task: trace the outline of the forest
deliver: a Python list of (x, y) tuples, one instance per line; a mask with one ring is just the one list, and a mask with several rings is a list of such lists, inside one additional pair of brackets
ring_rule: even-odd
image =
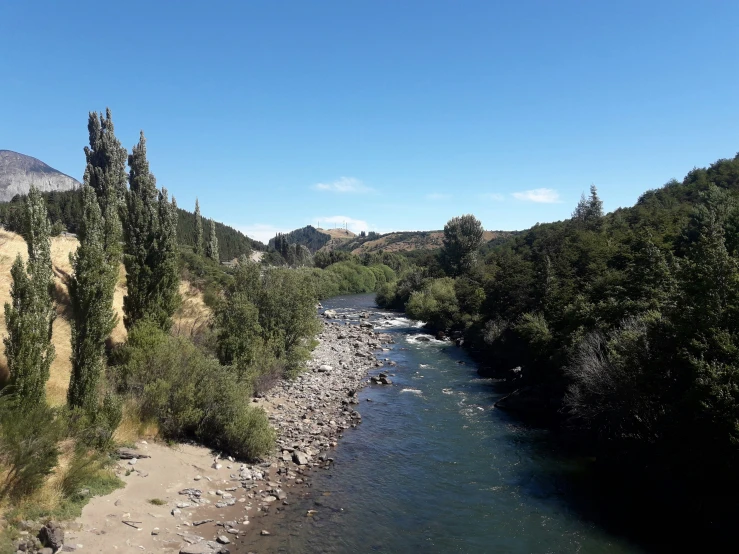
[(415, 260), (416, 264), (400, 272), (398, 280), (383, 286), (376, 299), (381, 306), (404, 309), (409, 316), (426, 322), (429, 330), (453, 336), (472, 351), (483, 365), (482, 374), (505, 380), (509, 395), (496, 405), (540, 424), (557, 428), (570, 446), (595, 459), (596, 470), (622, 484), (626, 475), (643, 508), (670, 506), (690, 521), (727, 529), (738, 512), (739, 412), (739, 155), (690, 172), (681, 182), (675, 180), (641, 195), (636, 205), (605, 214), (596, 187), (582, 197), (569, 220), (539, 225), (482, 249), (482, 226), (471, 214), (451, 219), (444, 228), (444, 246), (438, 253)]
[[(51, 232), (53, 237), (64, 231), (77, 234), (82, 218), (82, 197), (81, 190), (41, 193), (48, 210), (50, 220), (52, 224)], [(219, 245), (220, 259), (224, 261), (229, 261), (244, 255), (248, 255), (253, 251), (264, 251), (268, 248), (259, 241), (251, 239), (235, 229), (219, 222), (215, 222), (215, 229)], [(23, 212), (23, 196), (17, 195), (9, 202), (0, 203), (0, 223), (10, 230), (16, 232), (21, 231)], [(194, 247), (196, 218), (195, 214), (177, 206), (178, 218), (178, 243), (183, 246)], [(208, 234), (213, 220), (208, 220)]]

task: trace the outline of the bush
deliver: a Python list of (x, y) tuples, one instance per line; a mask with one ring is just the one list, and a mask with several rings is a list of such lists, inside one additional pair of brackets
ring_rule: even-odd
[(426, 322), (427, 326), (437, 330), (446, 330), (456, 323), (459, 317), (459, 308), (455, 292), (453, 279), (447, 277), (440, 279), (435, 279), (428, 282), (423, 289), (412, 293), (406, 307), (406, 311), (409, 317)]
[(7, 473), (0, 487), (0, 498), (18, 499), (28, 495), (39, 489), (47, 478), (53, 471), (57, 463), (59, 455), (58, 444), (64, 435), (65, 429), (62, 419), (56, 416), (53, 410), (44, 403), (21, 410), (17, 408), (11, 397), (3, 397), (0, 406), (0, 463)]
[(247, 382), (240, 380), (230, 368), (220, 365), (216, 359), (208, 357), (186, 339), (168, 336), (152, 324), (142, 321), (130, 331), (127, 343), (114, 356), (119, 365), (114, 368), (119, 389), (137, 399), (142, 419), (153, 418), (158, 422), (161, 433), (167, 438), (176, 439), (193, 438), (205, 444), (226, 450), (234, 455), (247, 459), (257, 459), (271, 450), (274, 440), (274, 433), (263, 410), (249, 405), (252, 391)]

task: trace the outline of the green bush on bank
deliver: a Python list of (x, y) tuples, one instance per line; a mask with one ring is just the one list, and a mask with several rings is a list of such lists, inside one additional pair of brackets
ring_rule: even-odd
[(228, 368), (203, 353), (188, 340), (169, 336), (149, 322), (141, 322), (131, 330), (127, 343), (114, 354), (117, 366), (112, 369), (120, 391), (138, 401), (142, 418), (152, 418), (157, 421), (162, 435), (171, 439), (195, 439), (212, 447), (225, 450), (238, 457), (251, 460), (259, 458), (271, 450), (274, 442), (274, 433), (263, 410), (250, 406), (251, 388)]

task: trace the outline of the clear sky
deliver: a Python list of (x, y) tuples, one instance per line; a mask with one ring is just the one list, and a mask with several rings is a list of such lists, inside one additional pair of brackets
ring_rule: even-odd
[(184, 207), (192, 209), (197, 195), (204, 213), (261, 239), (308, 224), (328, 226), (347, 221), (354, 230), (439, 230), (450, 217), (473, 212), (488, 229), (520, 229), (569, 216), (581, 194), (594, 182), (608, 210), (634, 203), (641, 192), (739, 151), (739, 2), (622, 0), (462, 1), (338, 0), (60, 2), (27, 0), (0, 2), (0, 147), (31, 155), (81, 180), (88, 111), (112, 108), (117, 135), (129, 150), (144, 129), (152, 171)]

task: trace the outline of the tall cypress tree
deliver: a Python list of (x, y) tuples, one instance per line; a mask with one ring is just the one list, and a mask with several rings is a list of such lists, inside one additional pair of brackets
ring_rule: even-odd
[(207, 257), (215, 261), (219, 262), (219, 254), (218, 241), (216, 233), (215, 225), (215, 221), (211, 219), (210, 222), (210, 235), (208, 243), (206, 249), (206, 253)]
[(129, 161), (129, 180), (130, 188), (126, 195), (125, 255), (124, 260), (127, 272), (127, 294), (124, 300), (124, 323), (129, 329), (138, 321), (148, 318), (156, 322), (165, 330), (171, 325), (171, 317), (179, 304), (177, 262), (177, 244), (176, 233), (177, 217), (176, 204), (168, 201), (166, 190), (157, 192), (155, 178), (150, 172), (146, 152), (146, 141), (142, 131), (139, 143), (133, 148)]
[(163, 188), (159, 194), (158, 213), (159, 228), (153, 276), (154, 291), (153, 295), (156, 300), (156, 310), (154, 318), (163, 330), (168, 330), (171, 325), (171, 318), (179, 306), (181, 300), (179, 292), (179, 269), (178, 264), (179, 248), (177, 238), (178, 212), (175, 197), (169, 203), (167, 190)]
[(25, 204), (23, 235), (27, 243), (29, 261), (25, 265), (19, 255), (12, 267), (11, 303), (5, 303), (5, 314), (8, 336), (4, 339), (5, 351), (11, 376), (9, 384), (22, 402), (28, 402), (29, 406), (45, 401), (45, 386), (50, 374), (50, 366), (55, 356), (54, 346), (51, 342), (52, 328), (55, 312), (51, 293), (53, 288), (53, 277), (50, 252), (50, 225), (45, 204), (39, 191), (32, 186)]
[(121, 252), (121, 225), (119, 216), (122, 209), (126, 188), (126, 165), (127, 153), (115, 136), (111, 113), (108, 107), (105, 116), (91, 112), (88, 121), (88, 128), (90, 145), (84, 149), (87, 163), (84, 176), (84, 184), (89, 186), (95, 191), (103, 218), (104, 244), (108, 260), (119, 263)]
[(196, 197), (195, 212), (194, 211), (195, 219), (194, 249), (194, 252), (199, 255), (204, 255), (203, 234), (203, 226), (201, 214), (198, 200)]
[(117, 318), (110, 301), (114, 291), (118, 274), (118, 264), (109, 263), (104, 246), (104, 224), (95, 193), (91, 187), (85, 185), (82, 190), (83, 202), (83, 219), (78, 233), (80, 244), (75, 255), (69, 257), (75, 272), (69, 283), (69, 292), (73, 311), (72, 326), (72, 370), (68, 392), (69, 406), (82, 408), (91, 413), (99, 407), (98, 384), (103, 371), (105, 342), (115, 326)]

